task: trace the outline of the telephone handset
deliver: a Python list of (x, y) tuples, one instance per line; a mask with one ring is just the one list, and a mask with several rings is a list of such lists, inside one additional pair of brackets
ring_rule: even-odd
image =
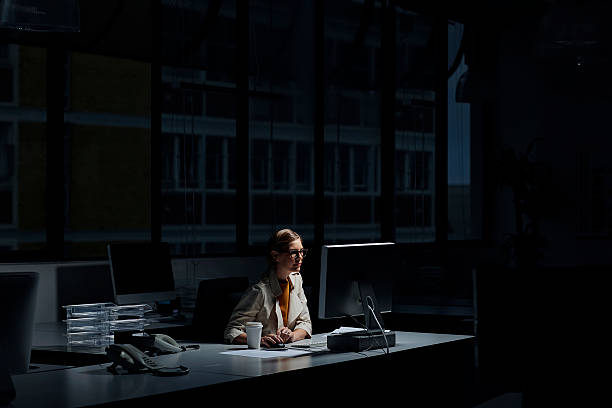
[(199, 345), (180, 346), (174, 339), (167, 335), (163, 334), (146, 334), (142, 336), (131, 336), (127, 341), (128, 343), (137, 347), (142, 350), (147, 351), (153, 354), (163, 354), (176, 353), (187, 350), (189, 348), (199, 348)]
[(117, 367), (120, 366), (128, 371), (128, 373), (139, 373), (150, 372), (154, 375), (165, 376), (171, 376), (184, 375), (189, 373), (189, 368), (184, 366), (172, 367), (166, 367), (159, 364), (136, 347), (130, 344), (112, 344), (105, 348), (107, 357), (114, 363), (106, 369), (115, 374), (119, 374)]

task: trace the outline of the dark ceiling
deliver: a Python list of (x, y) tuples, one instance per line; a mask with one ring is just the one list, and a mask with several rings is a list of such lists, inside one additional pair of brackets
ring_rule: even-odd
[(151, 0), (119, 0), (91, 1), (79, 1), (80, 7), (80, 32), (74, 33), (55, 33), (31, 32), (5, 29), (0, 31), (0, 41), (6, 43), (16, 43), (43, 46), (56, 44), (71, 50), (95, 53), (150, 61), (152, 48), (152, 19), (153, 13)]
[[(486, 0), (391, 0), (398, 6), (412, 10), (435, 14), (448, 19), (465, 23), (471, 32), (476, 43), (484, 42), (487, 47), (494, 46), (494, 38), (505, 31), (523, 32), (523, 36), (529, 39), (536, 54), (547, 56), (593, 53), (608, 55), (612, 36), (606, 19), (612, 12), (612, 1), (606, 0), (512, 0), (508, 1)], [(81, 31), (77, 33), (37, 33), (12, 30), (0, 30), (0, 42), (28, 44), (42, 46), (57, 44), (72, 50), (150, 61), (152, 56), (154, 34), (161, 36), (159, 32), (153, 32), (153, 2), (149, 0), (108, 0), (104, 1), (80, 1)]]

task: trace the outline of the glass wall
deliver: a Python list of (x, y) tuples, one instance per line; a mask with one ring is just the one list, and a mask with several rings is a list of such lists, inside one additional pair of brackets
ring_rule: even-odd
[(151, 74), (150, 63), (127, 59), (77, 52), (71, 52), (66, 55), (64, 162), (65, 218), (64, 240), (65, 244), (65, 256), (69, 258), (100, 256), (106, 256), (106, 243), (113, 241), (150, 240), (151, 236), (151, 168), (150, 104)]
[(162, 1), (162, 121), (161, 162), (162, 184), (162, 240), (170, 242), (172, 253), (182, 255), (196, 255), (204, 253), (234, 252), (236, 248), (236, 97), (236, 11), (234, 2), (221, 2), (220, 6), (213, 1)]
[[(436, 114), (440, 83), (435, 28), (434, 17), (395, 6), (395, 48), (383, 45), (383, 2), (343, 0), (317, 2), (269, 0), (229, 1), (160, 0), (147, 10), (129, 1), (115, 13), (103, 8), (112, 23), (87, 42), (66, 43), (49, 66), (49, 43), (38, 46), (10, 44), (0, 45), (0, 251), (46, 250), (49, 242), (60, 243), (60, 258), (106, 257), (106, 242), (158, 239), (169, 242), (174, 255), (235, 254), (262, 245), (274, 229), (285, 227), (296, 229), (308, 241), (314, 241), (316, 229), (326, 243), (378, 241), (391, 230), (399, 243), (428, 243), (436, 241), (436, 169), (445, 167), (436, 162), (437, 124), (444, 123)], [(472, 239), (469, 104), (455, 101), (456, 85), (467, 68), (463, 62), (448, 80), (448, 239)], [(448, 63), (452, 66), (463, 35), (462, 24), (448, 23)], [(395, 106), (395, 128), (390, 130), (395, 142), (386, 144), (381, 135), (382, 106)], [(394, 91), (388, 93), (382, 52), (393, 54), (395, 65)], [(144, 22), (137, 41), (120, 40), (137, 13)], [(48, 115), (48, 84), (57, 80), (63, 84), (63, 92), (55, 90), (53, 107), (63, 106), (63, 112)], [(393, 174), (384, 179), (382, 162), (393, 159)], [(383, 205), (393, 202), (393, 217), (382, 217)], [(315, 170), (322, 169), (322, 178), (315, 180)]]
[(314, 85), (313, 2), (308, 0), (293, 1), (264, 0), (250, 2), (249, 11), (249, 218), (249, 245), (263, 245), (275, 229), (287, 227), (294, 229), (308, 241), (313, 240), (314, 202), (313, 93)]
[(324, 155), (325, 227), (325, 242), (364, 242), (381, 240), (381, 229), (379, 211), (380, 193), (380, 144), (381, 74), (380, 59), (381, 37), (381, 15), (380, 4), (373, 2), (369, 5), (347, 0), (324, 2), (325, 36), (325, 151)]
[(0, 252), (46, 250), (46, 129), (45, 125), (46, 101), (46, 52), (45, 48), (13, 44), (0, 44)]
[(435, 167), (436, 111), (436, 90), (434, 34), (434, 18), (398, 8), (397, 13), (397, 79), (396, 102), (395, 159), (395, 182), (396, 236), (397, 242), (432, 242), (435, 238)]
[(449, 21), (448, 28), (448, 43), (449, 69), (453, 69), (456, 58), (460, 62), (448, 80), (448, 218), (449, 222), (448, 239), (460, 240), (477, 238), (472, 226), (471, 200), (473, 192), (471, 186), (471, 170), (470, 107), (470, 103), (457, 96), (459, 87), (459, 95), (462, 91), (459, 79), (468, 72), (468, 67), (465, 63), (465, 57), (461, 51), (461, 44), (464, 34), (464, 25), (460, 23)]

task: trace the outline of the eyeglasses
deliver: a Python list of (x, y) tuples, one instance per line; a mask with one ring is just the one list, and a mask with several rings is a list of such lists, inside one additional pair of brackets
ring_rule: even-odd
[(295, 250), (281, 251), (284, 252), (289, 253), (289, 255), (295, 259), (297, 259), (298, 255), (298, 254), (303, 258), (305, 258), (309, 250), (304, 248), (299, 250)]

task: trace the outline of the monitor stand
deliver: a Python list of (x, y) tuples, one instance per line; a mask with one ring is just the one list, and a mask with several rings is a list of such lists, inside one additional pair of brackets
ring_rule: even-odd
[(391, 347), (395, 345), (395, 335), (394, 331), (384, 332), (384, 325), (381, 313), (377, 308), (375, 294), (371, 282), (367, 281), (359, 281), (358, 283), (365, 323), (366, 330), (364, 331), (331, 335), (327, 337), (327, 348), (333, 351), (361, 351)]

